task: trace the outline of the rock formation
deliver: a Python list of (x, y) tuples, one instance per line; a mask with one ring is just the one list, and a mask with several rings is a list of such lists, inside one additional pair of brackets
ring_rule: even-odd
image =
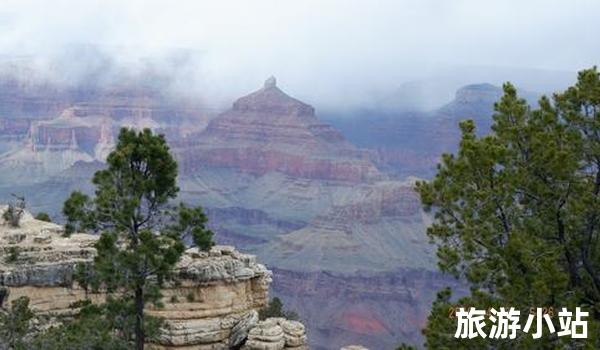
[(326, 180), (336, 180), (356, 182), (373, 179), (379, 176), (377, 169), (368, 161), (367, 154), (357, 149), (345, 140), (339, 132), (330, 126), (318, 120), (313, 107), (289, 96), (276, 86), (276, 79), (272, 77), (265, 82), (264, 88), (239, 99), (233, 103), (232, 108), (212, 120), (203, 132), (189, 137), (184, 149), (180, 149), (180, 162), (185, 173), (192, 174), (203, 167), (224, 168), (233, 168), (245, 173), (259, 176), (272, 172), (279, 172), (292, 177)]
[[(244, 345), (246, 349), (265, 349), (260, 341), (264, 326), (273, 322), (277, 324), (281, 341), (269, 349), (302, 349), (307, 344), (303, 325), (297, 322), (280, 319), (258, 321), (257, 310), (267, 304), (271, 272), (257, 262), (254, 256), (242, 254), (230, 246), (215, 246), (207, 253), (194, 248), (188, 249), (176, 267), (178, 283), (167, 287), (163, 292), (163, 307), (148, 306), (148, 313), (165, 319), (168, 325), (154, 346), (159, 349), (223, 349)], [(69, 306), (87, 295), (73, 280), (74, 269), (78, 263), (91, 261), (95, 253), (94, 245), (98, 236), (83, 234), (75, 234), (66, 238), (62, 226), (36, 220), (27, 212), (21, 220), (20, 227), (12, 228), (0, 219), (0, 288), (9, 293), (0, 300), (0, 305), (5, 305), (18, 297), (25, 296), (29, 298), (32, 309), (37, 313), (60, 317), (77, 312)], [(92, 300), (99, 301), (103, 300), (103, 294), (89, 294)], [(1, 206), (0, 213), (5, 211), (7, 206)]]

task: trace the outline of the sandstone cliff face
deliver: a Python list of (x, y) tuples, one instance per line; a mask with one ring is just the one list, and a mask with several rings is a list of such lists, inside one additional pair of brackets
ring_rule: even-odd
[[(304, 349), (306, 342), (304, 326), (296, 322), (279, 319), (258, 322), (257, 310), (266, 305), (272, 273), (256, 261), (254, 256), (240, 253), (231, 246), (216, 246), (209, 252), (202, 252), (194, 248), (188, 249), (176, 267), (176, 273), (179, 283), (165, 288), (162, 308), (148, 307), (148, 313), (165, 318), (167, 325), (155, 347), (159, 349), (225, 349), (245, 343), (246, 349)], [(72, 303), (85, 297), (85, 293), (73, 280), (73, 271), (78, 263), (91, 261), (95, 253), (94, 245), (98, 236), (83, 234), (75, 234), (67, 238), (62, 236), (64, 231), (61, 226), (36, 220), (27, 213), (21, 221), (20, 228), (11, 228), (0, 219), (0, 287), (8, 291), (8, 295), (0, 301), (3, 306), (22, 296), (30, 297), (32, 309), (37, 313), (59, 316), (69, 315), (76, 311), (69, 307)], [(272, 332), (273, 340), (261, 336), (265, 325), (272, 323), (279, 327)], [(90, 294), (91, 300), (100, 301), (104, 298), (102, 294)], [(4, 212), (7, 206), (2, 206), (0, 212)]]

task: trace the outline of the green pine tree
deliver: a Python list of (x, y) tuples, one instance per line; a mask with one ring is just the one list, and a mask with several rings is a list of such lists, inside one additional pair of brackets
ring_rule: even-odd
[(38, 220), (48, 222), (52, 222), (52, 220), (48, 214), (44, 212), (39, 212), (41, 213), (36, 214), (35, 219)]
[(60, 324), (51, 326), (47, 329), (39, 332), (28, 342), (27, 350), (61, 350), (65, 349), (74, 350), (124, 350), (131, 349), (131, 344), (128, 339), (118, 334), (123, 324), (122, 320), (130, 320), (131, 318), (126, 316), (126, 312), (130, 311), (128, 308), (118, 309), (119, 304), (110, 302), (100, 306), (94, 305), (86, 301), (71, 306), (79, 308), (79, 311), (73, 320), (64, 320)]
[[(576, 84), (551, 99), (544, 97), (539, 101), (539, 108), (533, 109), (521, 98), (511, 84), (504, 84), (504, 95), (496, 105), (492, 133), (480, 138), (476, 136), (474, 123), (468, 120), (461, 123), (462, 138), (457, 154), (444, 154), (436, 176), (431, 182), (419, 182), (418, 187), (424, 205), (434, 213), (435, 219), (427, 234), (439, 244), (438, 255), (441, 270), (467, 280), (472, 286), (471, 295), (451, 304), (450, 291), (441, 292), (434, 304), (425, 330), (426, 346), (431, 349), (528, 348), (564, 348), (569, 347), (600, 348), (600, 79), (596, 67), (580, 72)], [(484, 310), (489, 307), (514, 306), (521, 310), (522, 320), (531, 307), (566, 307), (572, 311), (578, 306), (589, 312), (588, 323), (588, 340), (575, 340), (565, 337), (548, 336), (547, 330), (542, 340), (533, 340), (530, 334), (523, 334), (514, 340), (458, 340), (453, 337), (457, 321), (448, 319), (448, 311), (452, 304), (472, 305)]]
[(67, 231), (100, 231), (101, 235), (96, 245), (97, 253), (92, 270), (87, 272), (79, 266), (76, 275), (84, 279), (79, 281), (86, 287), (101, 288), (109, 293), (115, 293), (114, 302), (124, 303), (123, 308), (131, 307), (131, 312), (135, 317), (133, 323), (133, 339), (137, 350), (143, 349), (149, 327), (145, 322), (144, 307), (148, 302), (159, 303), (161, 285), (172, 276), (172, 270), (184, 251), (184, 240), (187, 236), (202, 249), (208, 249), (213, 245), (212, 232), (205, 227), (206, 219), (200, 208), (189, 208), (182, 204), (178, 206), (170, 205), (180, 191), (176, 184), (177, 163), (170, 153), (166, 141), (162, 135), (155, 135), (148, 129), (139, 132), (122, 128), (115, 150), (110, 153), (107, 159), (108, 169), (97, 171), (92, 180), (96, 187), (95, 196), (91, 198), (80, 192), (74, 192), (64, 204), (63, 212), (68, 220)]

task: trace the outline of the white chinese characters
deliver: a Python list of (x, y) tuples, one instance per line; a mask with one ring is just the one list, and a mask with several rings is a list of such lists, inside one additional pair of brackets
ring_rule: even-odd
[(520, 311), (515, 309), (511, 307), (507, 313), (504, 307), (500, 307), (500, 311), (497, 311), (493, 308), (490, 309), (490, 314), (489, 319), (492, 323), (490, 334), (491, 338), (501, 339), (505, 339), (507, 338), (512, 339), (516, 338), (516, 331), (520, 329), (519, 321)]
[[(457, 328), (454, 337), (457, 338), (472, 339), (477, 337), (499, 339), (515, 339), (517, 335), (517, 331), (521, 329), (520, 322), (520, 311), (511, 306), (507, 311), (505, 307), (501, 307), (497, 311), (494, 307), (487, 310), (480, 310), (473, 307), (468, 308), (468, 312), (465, 307), (459, 307), (454, 310), (451, 308), (451, 317), (457, 317)], [(544, 326), (549, 334), (556, 333), (558, 337), (567, 336), (574, 338), (587, 338), (587, 321), (582, 320), (590, 314), (581, 310), (581, 307), (576, 307), (574, 320), (573, 313), (563, 307), (558, 314), (559, 325), (560, 327), (557, 333), (552, 319), (555, 315), (554, 308), (538, 308), (531, 309), (524, 326), (521, 330), (525, 333), (533, 332), (531, 334), (534, 339), (540, 339), (544, 333)], [(489, 324), (489, 333), (484, 332)], [(532, 329), (535, 322), (535, 330)]]

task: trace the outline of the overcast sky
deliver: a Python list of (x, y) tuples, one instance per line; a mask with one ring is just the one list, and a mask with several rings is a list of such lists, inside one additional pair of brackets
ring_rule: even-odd
[(202, 87), (216, 96), (228, 96), (247, 92), (273, 73), (286, 90), (317, 103), (341, 103), (349, 99), (354, 102), (411, 80), (429, 77), (441, 67), (468, 66), (531, 68), (553, 71), (574, 71), (600, 63), (600, 0), (503, 0), (493, 1), (471, 0), (377, 0), (227, 1), (136, 1), (132, 0), (102, 1), (43, 1), (1, 0), (0, 5), (0, 50), (3, 55), (33, 54), (50, 56), (70, 44), (94, 44), (122, 61), (135, 62), (137, 58), (179, 48), (198, 50), (202, 58), (185, 72), (199, 76)]

